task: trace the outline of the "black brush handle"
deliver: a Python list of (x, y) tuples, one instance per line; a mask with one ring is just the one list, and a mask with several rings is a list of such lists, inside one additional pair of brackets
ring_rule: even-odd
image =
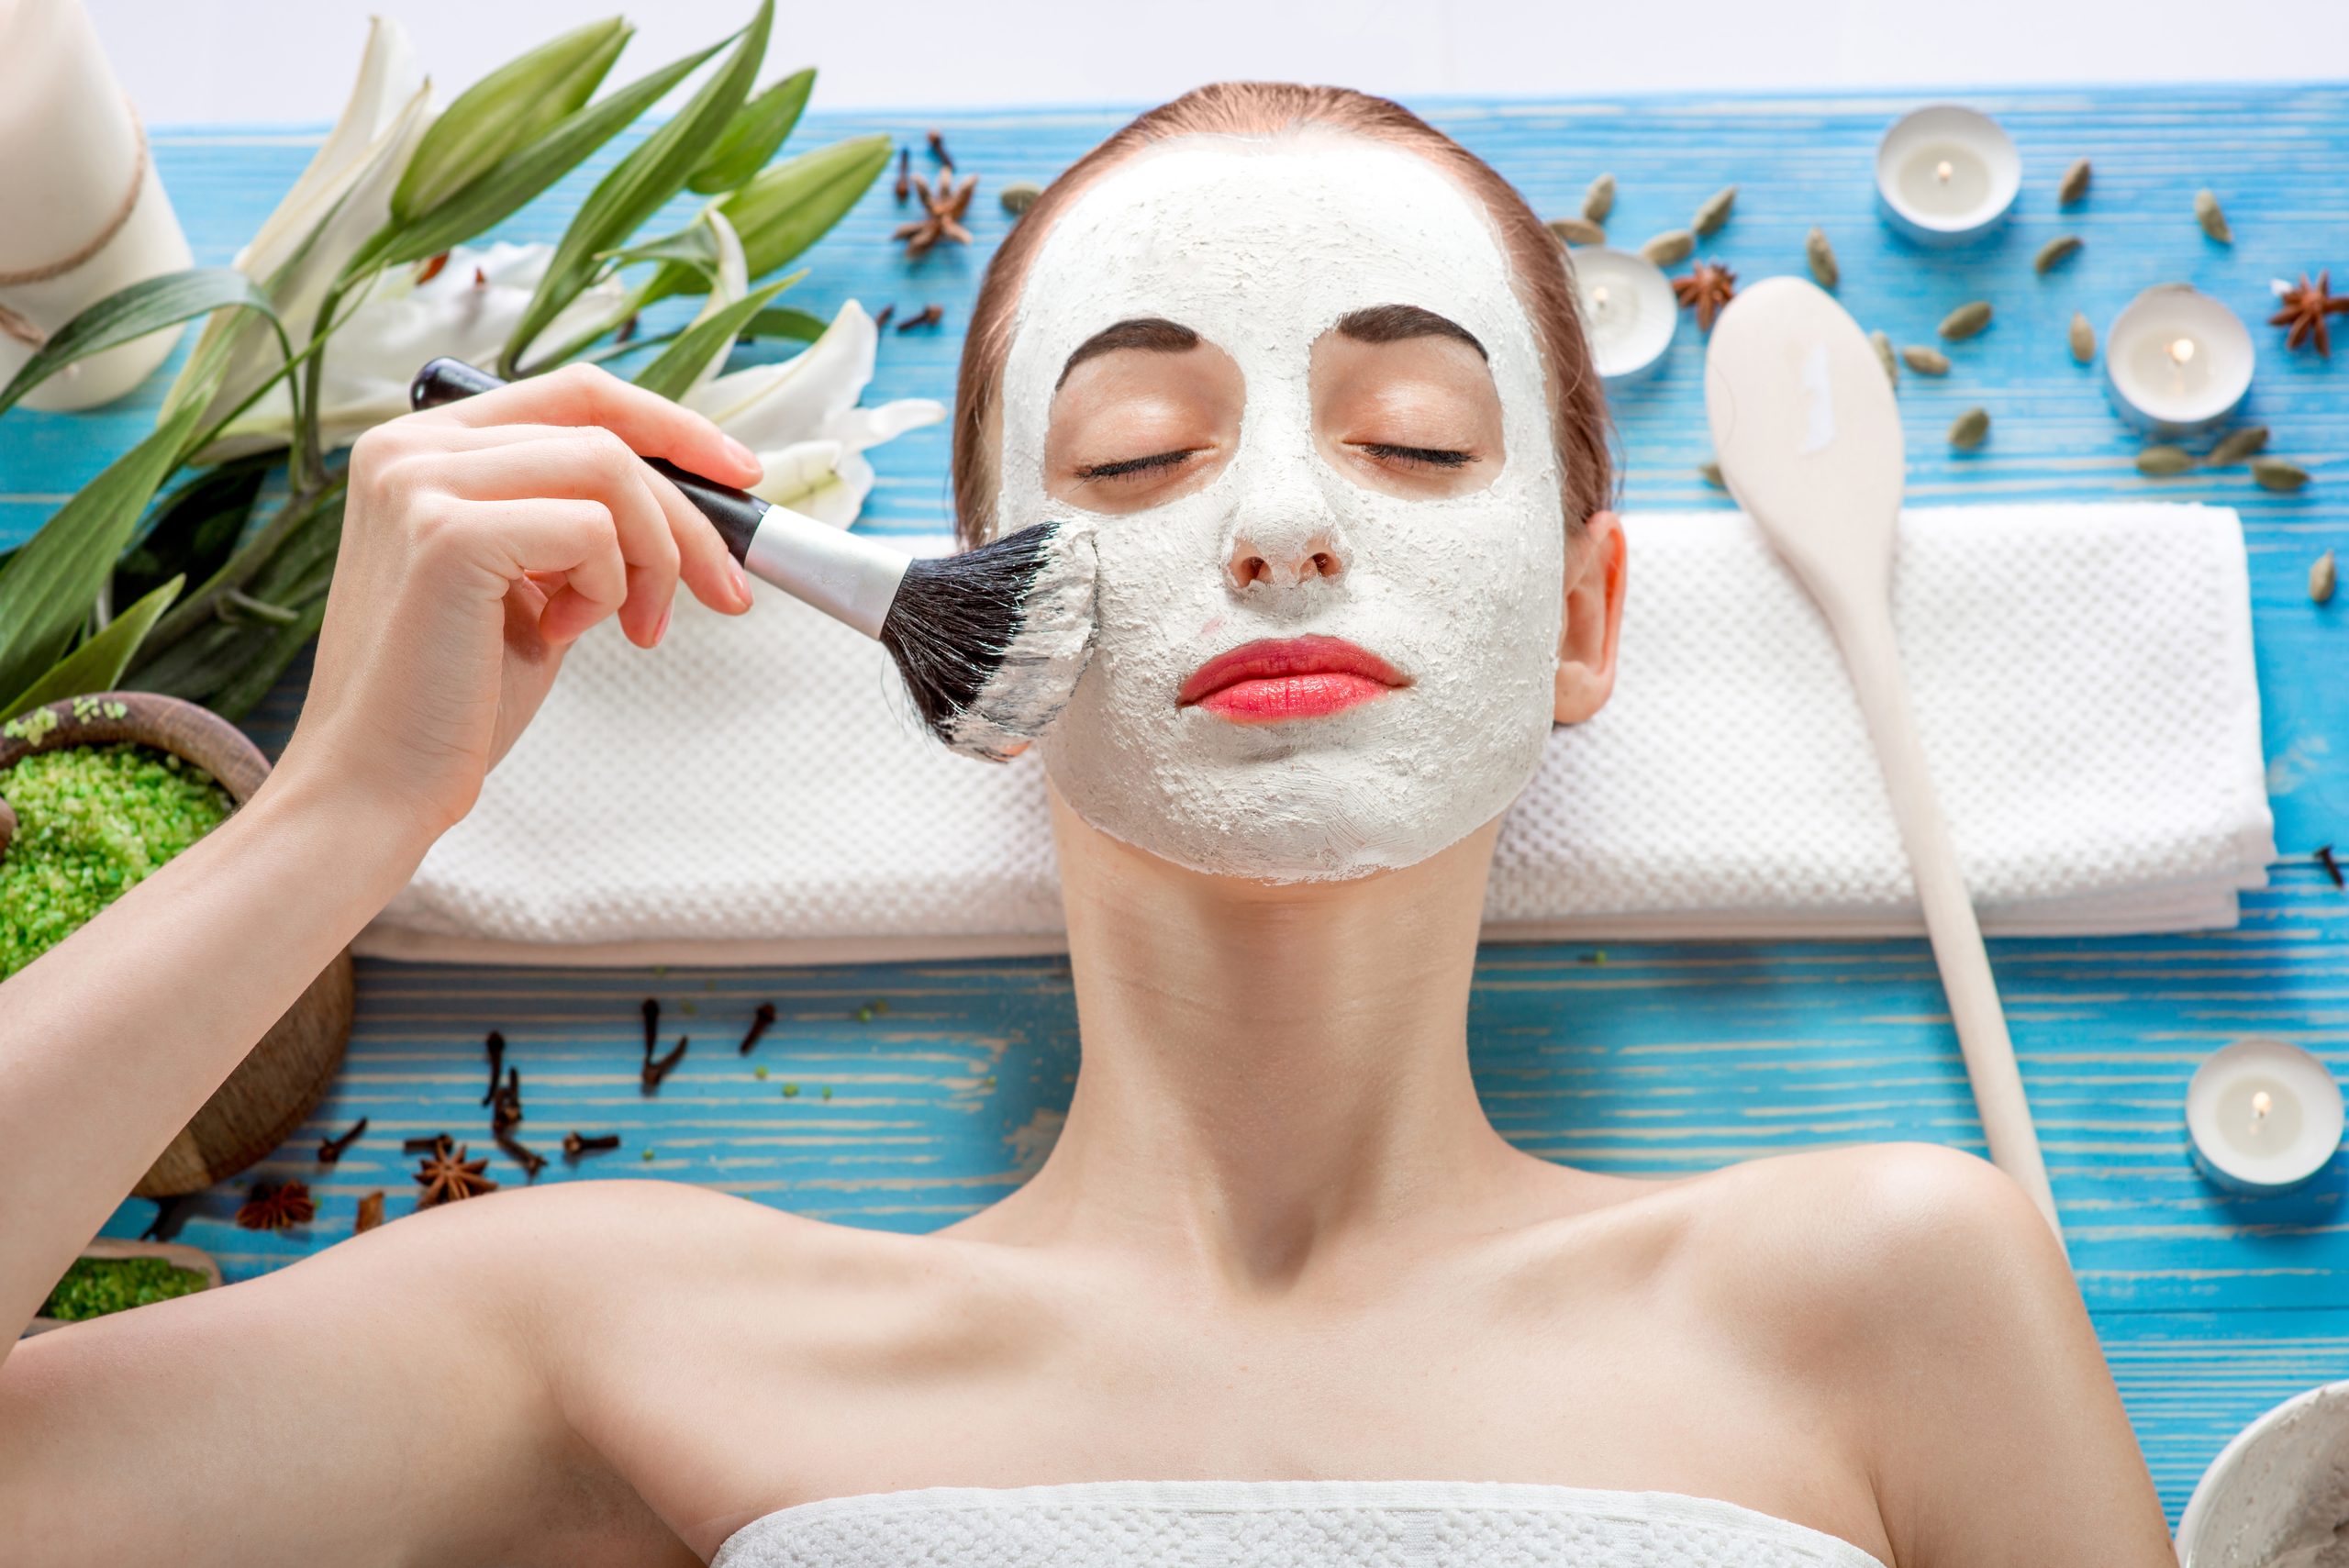
[[(685, 471), (662, 459), (647, 457), (642, 461), (670, 480), (715, 526), (731, 556), (742, 562), (770, 505), (750, 493)], [(460, 360), (441, 356), (429, 361), (418, 372), (410, 387), (411, 407), (419, 410), (438, 406), (507, 385), (505, 380)]]

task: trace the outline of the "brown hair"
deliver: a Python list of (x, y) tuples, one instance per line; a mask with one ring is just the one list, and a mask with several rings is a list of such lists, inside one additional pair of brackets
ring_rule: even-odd
[(999, 398), (1019, 290), (1032, 258), (1055, 216), (1117, 163), (1146, 146), (1191, 134), (1268, 136), (1311, 123), (1389, 143), (1425, 157), (1483, 202), (1497, 228), (1544, 361), (1569, 534), (1580, 531), (1583, 518), (1609, 505), (1614, 489), (1607, 408), (1575, 303), (1563, 247), (1510, 184), (1480, 158), (1395, 102), (1344, 88), (1240, 81), (1201, 86), (1137, 117), (1072, 164), (1036, 198), (992, 258), (977, 297), (963, 350), (954, 412), (952, 473), (959, 535), (965, 549), (985, 542), (995, 534), (997, 477), (985, 428)]

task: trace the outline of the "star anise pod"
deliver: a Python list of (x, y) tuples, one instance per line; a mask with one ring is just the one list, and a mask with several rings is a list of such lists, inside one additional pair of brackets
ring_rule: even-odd
[(925, 210), (925, 217), (898, 226), (892, 237), (906, 242), (907, 259), (918, 258), (944, 237), (967, 244), (974, 237), (961, 221), (968, 208), (977, 183), (977, 174), (963, 174), (957, 180), (949, 170), (942, 170), (934, 187), (926, 175), (915, 174), (911, 181)]
[(257, 1184), (235, 1216), (236, 1223), (245, 1229), (276, 1230), (308, 1222), (315, 1217), (315, 1207), (306, 1183), (291, 1179), (278, 1185)]
[(2282, 308), (2268, 319), (2271, 325), (2288, 327), (2287, 350), (2299, 348), (2304, 341), (2312, 339), (2321, 356), (2330, 357), (2329, 331), (2325, 317), (2330, 314), (2349, 313), (2349, 295), (2334, 296), (2329, 294), (2329, 270), (2321, 271), (2313, 286), (2304, 272), (2297, 287), (2283, 290), (2279, 295)]
[(419, 1165), (414, 1177), (424, 1189), (418, 1198), (418, 1208), (467, 1198), (496, 1190), (498, 1184), (484, 1174), (488, 1158), (467, 1161), (467, 1146), (458, 1144), (452, 1149), (445, 1135), (437, 1140), (435, 1149)]
[(1700, 329), (1709, 332), (1718, 312), (1734, 297), (1735, 274), (1729, 268), (1711, 261), (1698, 261), (1688, 275), (1673, 280), (1674, 292), (1680, 305), (1693, 308)]

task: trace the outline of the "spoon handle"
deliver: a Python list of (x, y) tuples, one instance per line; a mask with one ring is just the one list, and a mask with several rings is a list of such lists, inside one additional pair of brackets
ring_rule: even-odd
[(2063, 1245), (2062, 1230), (1984, 940), (1936, 796), (1914, 722), (1888, 610), (1883, 603), (1847, 602), (1831, 618), (1876, 749), (1906, 851), (1993, 1162), (2023, 1185)]

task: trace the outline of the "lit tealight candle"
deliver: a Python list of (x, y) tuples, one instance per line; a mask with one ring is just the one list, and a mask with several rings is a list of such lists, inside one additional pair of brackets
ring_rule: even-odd
[(2254, 355), (2252, 335), (2241, 317), (2214, 298), (2180, 283), (2147, 288), (2116, 317), (2106, 336), (2106, 384), (2116, 407), (2133, 426), (2159, 435), (2190, 435), (2209, 428), (2233, 414), (2250, 388)]
[(2252, 1039), (2233, 1042), (2210, 1056), (2193, 1075), (2187, 1095), (2187, 1119), (2197, 1165), (2215, 1183), (2234, 1191), (2251, 1194), (2280, 1193), (2306, 1182), (2331, 1163), (2343, 1135), (2343, 1099), (2336, 1079), (2315, 1056), (2280, 1040)]
[(1660, 268), (1637, 253), (1602, 247), (1574, 248), (1569, 254), (1586, 337), (1602, 380), (1612, 384), (1636, 379), (1658, 367), (1675, 332), (1679, 310), (1668, 279)]
[(1943, 104), (1920, 107), (1896, 121), (1878, 144), (1876, 175), (1880, 206), (1891, 226), (1923, 244), (1948, 245), (1973, 239), (1992, 229), (2011, 208), (2020, 188), (2020, 161), (2010, 136), (1991, 117), (1962, 106)]

